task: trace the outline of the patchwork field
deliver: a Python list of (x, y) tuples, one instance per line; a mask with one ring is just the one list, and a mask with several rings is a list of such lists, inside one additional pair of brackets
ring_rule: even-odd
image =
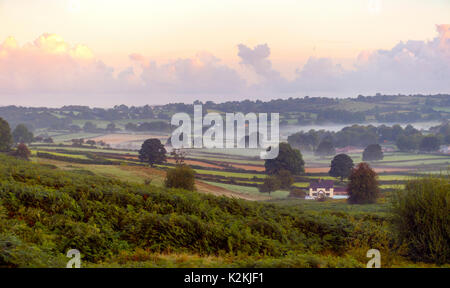
[[(289, 191), (277, 191), (270, 194), (258, 192), (258, 187), (266, 176), (263, 161), (258, 158), (259, 151), (255, 150), (231, 149), (191, 149), (186, 151), (185, 163), (193, 167), (196, 173), (197, 181), (196, 185), (199, 192), (251, 200), (285, 199), (289, 196)], [(65, 144), (57, 144), (35, 145), (31, 147), (33, 155), (33, 161), (54, 165), (62, 169), (86, 171), (99, 175), (137, 183), (143, 183), (148, 182), (158, 186), (163, 186), (165, 170), (175, 165), (175, 161), (169, 157), (167, 164), (152, 168), (140, 162), (136, 150), (106, 148), (91, 146), (75, 147)], [(379, 175), (379, 180), (381, 191), (386, 192), (403, 187), (403, 183), (414, 176), (433, 173), (441, 173), (449, 169), (450, 161), (450, 155), (426, 154), (387, 152), (383, 160), (369, 163)], [(329, 167), (332, 157), (318, 157), (308, 153), (303, 154), (306, 163), (305, 174), (300, 176), (296, 176), (294, 186), (305, 189), (309, 187), (310, 181), (321, 179), (335, 180), (335, 185), (342, 187), (346, 185), (345, 180), (343, 183), (328, 175)], [(133, 142), (140, 145), (145, 138), (158, 136), (151, 134), (109, 134), (91, 138), (97, 141), (102, 140), (109, 144), (129, 143)], [(362, 158), (360, 153), (349, 154), (357, 165)]]

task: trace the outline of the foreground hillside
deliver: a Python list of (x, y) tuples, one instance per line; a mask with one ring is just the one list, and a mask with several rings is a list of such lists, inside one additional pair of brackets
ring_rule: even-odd
[(178, 190), (169, 190), (148, 185), (131, 184), (81, 171), (62, 171), (51, 166), (34, 164), (0, 155), (0, 267), (65, 267), (67, 259), (65, 255), (69, 249), (77, 249), (81, 252), (83, 267), (245, 267), (365, 267), (367, 250), (374, 248), (381, 250), (384, 267), (422, 265), (409, 262), (402, 257), (402, 248), (395, 245), (384, 213), (351, 213), (329, 210), (303, 210), (300, 206), (259, 203)]

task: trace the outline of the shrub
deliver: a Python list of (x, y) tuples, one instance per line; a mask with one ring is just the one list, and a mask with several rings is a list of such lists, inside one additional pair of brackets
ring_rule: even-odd
[(169, 169), (166, 174), (165, 185), (168, 188), (180, 188), (185, 189), (191, 191), (195, 191), (195, 171), (190, 167), (186, 165), (178, 165), (173, 169)]
[(13, 153), (13, 156), (23, 159), (28, 160), (31, 155), (31, 153), (27, 146), (24, 144), (22, 143), (18, 145), (16, 149)]
[(434, 262), (440, 264), (449, 263), (450, 259), (450, 182), (448, 177), (431, 177), (409, 181), (406, 185), (404, 190), (397, 191), (392, 198), (394, 227), (398, 234), (398, 240), (408, 246), (409, 255), (413, 260), (428, 262)]
[(307, 196), (307, 192), (304, 190), (300, 188), (296, 187), (291, 187), (289, 196), (287, 197), (298, 198), (303, 198), (303, 199)]

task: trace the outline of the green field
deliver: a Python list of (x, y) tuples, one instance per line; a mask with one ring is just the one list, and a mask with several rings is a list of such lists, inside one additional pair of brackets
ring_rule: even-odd
[(269, 196), (275, 199), (281, 198), (285, 198), (289, 195), (289, 191), (283, 191), (281, 190), (275, 191), (269, 194), (267, 193), (262, 193), (258, 191), (258, 188), (254, 187), (243, 186), (228, 184), (213, 182), (204, 181), (207, 183), (218, 187), (219, 187), (243, 194), (263, 196)]
[(138, 151), (121, 150), (117, 149), (113, 149), (91, 148), (81, 147), (61, 146), (57, 145), (49, 146), (33, 146), (32, 144), (31, 148), (35, 147), (35, 149), (41, 149), (46, 151), (51, 150), (65, 150), (75, 152), (81, 152), (108, 153), (124, 155), (138, 155)]

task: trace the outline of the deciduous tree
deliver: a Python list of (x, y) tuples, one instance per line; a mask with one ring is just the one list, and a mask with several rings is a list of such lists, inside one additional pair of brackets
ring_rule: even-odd
[(379, 195), (379, 190), (378, 177), (376, 172), (366, 163), (362, 161), (357, 167), (353, 169), (349, 178), (349, 182), (347, 190), (349, 195), (348, 202), (352, 204), (364, 204), (375, 203)]
[(140, 150), (139, 151), (139, 158), (142, 162), (146, 162), (150, 164), (150, 166), (154, 166), (156, 164), (161, 164), (165, 162), (166, 162), (166, 154), (167, 152), (164, 146), (159, 139), (153, 138), (151, 139), (147, 139), (142, 145)]
[(280, 143), (279, 148), (279, 155), (274, 159), (267, 159), (265, 162), (265, 167), (266, 173), (270, 175), (277, 174), (282, 170), (286, 170), (290, 172), (294, 175), (300, 174), (304, 172), (304, 161), (301, 154), (299, 150), (293, 148), (287, 143)]
[(425, 136), (420, 143), (420, 150), (426, 152), (433, 152), (439, 150), (439, 139), (435, 136)]
[(12, 135), (14, 143), (30, 143), (32, 142), (34, 137), (33, 133), (29, 131), (27, 127), (23, 124), (18, 124), (12, 133)]
[(326, 140), (321, 141), (317, 148), (315, 152), (316, 155), (320, 156), (324, 156), (335, 155), (336, 151), (334, 146), (332, 142), (330, 140), (324, 139)]
[(350, 174), (354, 166), (353, 160), (346, 154), (338, 154), (333, 158), (329, 172), (329, 175), (333, 177), (339, 177), (343, 182), (343, 179), (348, 177)]
[(6, 152), (10, 150), (12, 143), (12, 137), (10, 127), (8, 122), (1, 118), (0, 119), (0, 152)]

